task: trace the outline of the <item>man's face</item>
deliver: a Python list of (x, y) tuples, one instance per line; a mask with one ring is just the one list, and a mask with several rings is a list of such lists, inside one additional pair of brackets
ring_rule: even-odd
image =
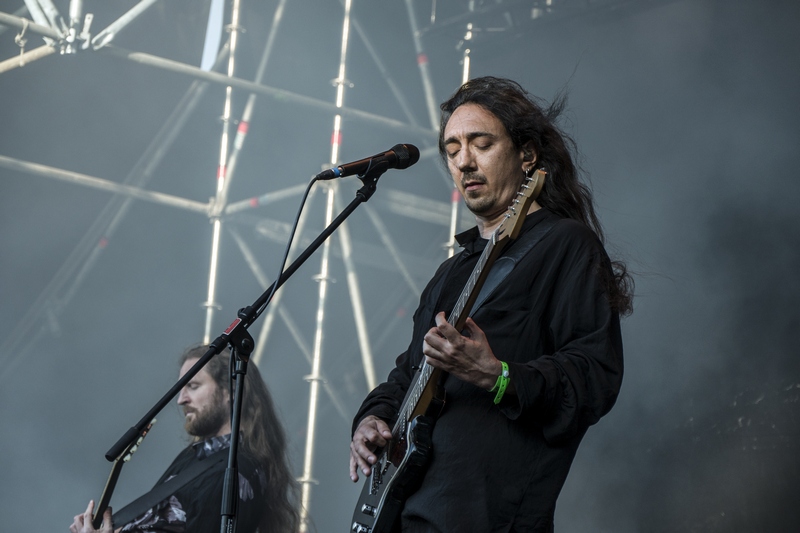
[(521, 184), (526, 160), (529, 167), (532, 163), (533, 155), (530, 149), (526, 159), (525, 150), (515, 148), (511, 138), (503, 125), (497, 117), (477, 104), (469, 103), (457, 107), (446, 124), (444, 135), (444, 145), (450, 173), (467, 206), (476, 215), (489, 221), (503, 214), (511, 203)]
[[(206, 438), (225, 434), (229, 432), (230, 413), (229, 398), (204, 368), (199, 371), (186, 385), (181, 391), (178, 398), (178, 404), (182, 407), (185, 417), (185, 429), (190, 435), (202, 438)], [(197, 361), (197, 359), (188, 359), (181, 367), (180, 376), (184, 375)]]

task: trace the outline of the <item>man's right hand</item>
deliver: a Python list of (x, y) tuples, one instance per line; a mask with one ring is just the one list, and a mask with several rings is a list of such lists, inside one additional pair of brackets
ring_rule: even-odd
[(371, 466), (378, 460), (373, 451), (386, 445), (392, 437), (391, 430), (383, 420), (370, 414), (360, 422), (353, 436), (350, 446), (350, 477), (353, 482), (358, 482), (358, 469), (360, 469), (366, 477), (370, 474)]

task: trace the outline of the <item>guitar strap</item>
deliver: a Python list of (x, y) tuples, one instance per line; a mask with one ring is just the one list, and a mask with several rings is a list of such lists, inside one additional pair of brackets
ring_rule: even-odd
[(550, 232), (559, 218), (549, 214), (531, 229), (512, 242), (502, 256), (496, 259), (474, 303), (470, 316), (473, 316), (480, 306), (514, 268), (519, 260), (523, 258), (542, 238)]
[(158, 485), (120, 510), (113, 514), (112, 519), (113, 527), (124, 526), (161, 502), (165, 500), (191, 481), (195, 479), (203, 473), (213, 468), (221, 469), (225, 466), (228, 453), (228, 447), (210, 455), (201, 461), (197, 461), (174, 477), (163, 483)]
[[(480, 306), (514, 268), (519, 260), (525, 256), (555, 225), (559, 218), (547, 212), (545, 217), (531, 229), (520, 236), (509, 245), (502, 256), (496, 259), (476, 299), (469, 316), (473, 316)], [(434, 308), (439, 309), (441, 304), (442, 291), (450, 274), (456, 263), (454, 260), (446, 273), (442, 275), (437, 283), (432, 289), (433, 301), (437, 302)]]
[[(476, 299), (469, 316), (473, 316), (488, 297), (500, 284), (527, 253), (531, 251), (540, 240), (549, 233), (560, 219), (551, 213), (546, 213), (542, 220), (529, 230), (508, 245), (502, 256), (496, 259)], [(432, 290), (438, 307), (438, 303), (442, 295), (441, 292), (445, 285), (445, 280), (455, 266), (455, 262), (453, 262), (447, 273), (440, 277), (439, 281)], [(443, 373), (442, 378), (442, 384), (449, 374)]]

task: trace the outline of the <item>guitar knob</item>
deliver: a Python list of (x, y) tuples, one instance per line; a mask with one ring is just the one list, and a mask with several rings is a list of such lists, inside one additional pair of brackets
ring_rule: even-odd
[(361, 511), (364, 514), (375, 517), (376, 513), (376, 507), (372, 506), (368, 504), (363, 504)]
[(371, 532), (371, 528), (363, 524), (356, 522), (354, 522), (351, 529), (354, 533), (369, 533)]

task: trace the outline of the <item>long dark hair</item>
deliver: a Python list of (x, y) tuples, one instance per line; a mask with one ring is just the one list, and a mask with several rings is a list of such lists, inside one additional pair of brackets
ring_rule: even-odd
[[(559, 216), (576, 220), (593, 230), (601, 242), (605, 244), (605, 236), (595, 211), (591, 190), (581, 181), (579, 169), (574, 162), (577, 149), (574, 140), (557, 126), (556, 121), (566, 107), (566, 94), (562, 93), (549, 105), (531, 95), (517, 83), (511, 80), (487, 76), (471, 80), (462, 85), (453, 96), (441, 105), (442, 113), (439, 140), (439, 152), (446, 162), (444, 139), (445, 127), (456, 108), (467, 103), (477, 104), (497, 117), (505, 127), (517, 149), (531, 142), (537, 155), (537, 165), (547, 170), (547, 179), (537, 201), (543, 207)], [(624, 262), (616, 260), (611, 262), (612, 274), (607, 281), (609, 297), (612, 308), (622, 314), (632, 313), (633, 281)]]
[[(263, 512), (259, 527), (260, 533), (287, 532), (296, 532), (299, 522), (297, 507), (298, 495), (298, 485), (290, 471), (287, 449), (287, 438), (273, 401), (256, 365), (250, 362), (247, 368), (244, 390), (242, 410), (240, 451), (252, 457), (266, 478), (266, 491), (261, 502)], [(204, 368), (210, 374), (217, 385), (225, 394), (230, 394), (230, 351), (226, 348), (223, 352), (213, 357)], [(187, 360), (200, 358), (206, 353), (207, 346), (198, 345), (187, 349), (180, 358), (181, 365)]]

